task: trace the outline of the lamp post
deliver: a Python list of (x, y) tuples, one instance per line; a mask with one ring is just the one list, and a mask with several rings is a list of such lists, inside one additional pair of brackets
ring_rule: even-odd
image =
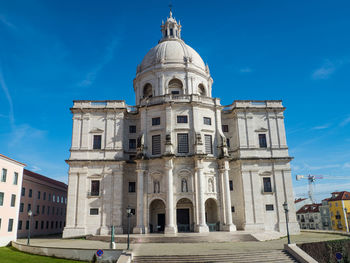
[(288, 220), (288, 213), (289, 211), (287, 202), (285, 201), (283, 204), (284, 212), (285, 210), (286, 224), (287, 236), (288, 240), (288, 244), (290, 244), (290, 237), (289, 233)]
[(130, 218), (132, 214), (131, 213), (131, 209), (129, 205), (128, 206), (126, 210), (127, 211), (128, 223), (128, 230), (127, 245), (127, 250), (129, 250), (130, 244), (130, 239), (129, 234), (130, 236)]
[(29, 223), (28, 234), (27, 245), (30, 245), (30, 236), (31, 226), (32, 216), (33, 214), (31, 210), (29, 210), (28, 213), (29, 219)]
[(112, 225), (111, 228), (111, 236), (110, 247), (111, 249), (115, 249), (116, 247), (114, 239), (115, 229), (114, 225)]

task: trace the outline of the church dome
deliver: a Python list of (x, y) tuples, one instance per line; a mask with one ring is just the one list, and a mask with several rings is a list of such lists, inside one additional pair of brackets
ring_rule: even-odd
[(145, 56), (142, 61), (141, 66), (141, 71), (142, 71), (159, 63), (183, 63), (190, 62), (196, 67), (204, 71), (206, 70), (205, 64), (200, 56), (194, 49), (187, 45), (180, 39), (177, 38), (171, 39), (172, 38), (162, 41), (156, 46), (151, 49)]

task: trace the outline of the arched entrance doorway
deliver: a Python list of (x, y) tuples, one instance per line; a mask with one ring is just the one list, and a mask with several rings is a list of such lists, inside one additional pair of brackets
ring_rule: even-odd
[(193, 205), (191, 201), (187, 198), (182, 198), (177, 202), (176, 209), (176, 215), (178, 232), (190, 232), (194, 231), (194, 222)]
[(220, 224), (218, 216), (218, 207), (215, 199), (211, 198), (210, 198), (206, 200), (205, 205), (205, 212), (206, 224), (208, 225), (209, 229), (209, 231), (217, 231), (221, 230), (219, 228)]
[(164, 232), (165, 224), (165, 205), (163, 201), (159, 199), (156, 199), (151, 202), (149, 209), (149, 227), (150, 233), (155, 233)]

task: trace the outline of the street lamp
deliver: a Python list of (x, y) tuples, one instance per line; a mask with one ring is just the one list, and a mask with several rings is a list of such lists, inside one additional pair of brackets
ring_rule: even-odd
[(126, 208), (128, 220), (128, 230), (127, 245), (127, 250), (129, 250), (130, 242), (130, 236), (129, 238), (130, 232), (130, 218), (132, 215), (130, 206), (128, 204), (127, 210)]
[(30, 234), (31, 224), (32, 216), (33, 214), (31, 210), (29, 210), (28, 213), (29, 219), (29, 223), (28, 234), (27, 245), (30, 245)]
[(116, 247), (114, 239), (115, 228), (113, 224), (111, 227), (111, 236), (110, 247), (111, 249), (115, 249)]
[(283, 207), (285, 212), (286, 222), (287, 236), (288, 240), (288, 244), (290, 244), (290, 238), (288, 224), (288, 213), (289, 211), (287, 202), (286, 201), (283, 203)]

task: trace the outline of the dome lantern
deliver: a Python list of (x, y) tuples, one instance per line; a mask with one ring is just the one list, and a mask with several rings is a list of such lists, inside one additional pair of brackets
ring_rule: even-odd
[(169, 17), (168, 19), (167, 17), (166, 23), (162, 22), (161, 29), (162, 35), (162, 39), (158, 42), (160, 42), (171, 39), (181, 39), (181, 26), (179, 22), (178, 24), (175, 18), (173, 18), (171, 9), (170, 8)]

